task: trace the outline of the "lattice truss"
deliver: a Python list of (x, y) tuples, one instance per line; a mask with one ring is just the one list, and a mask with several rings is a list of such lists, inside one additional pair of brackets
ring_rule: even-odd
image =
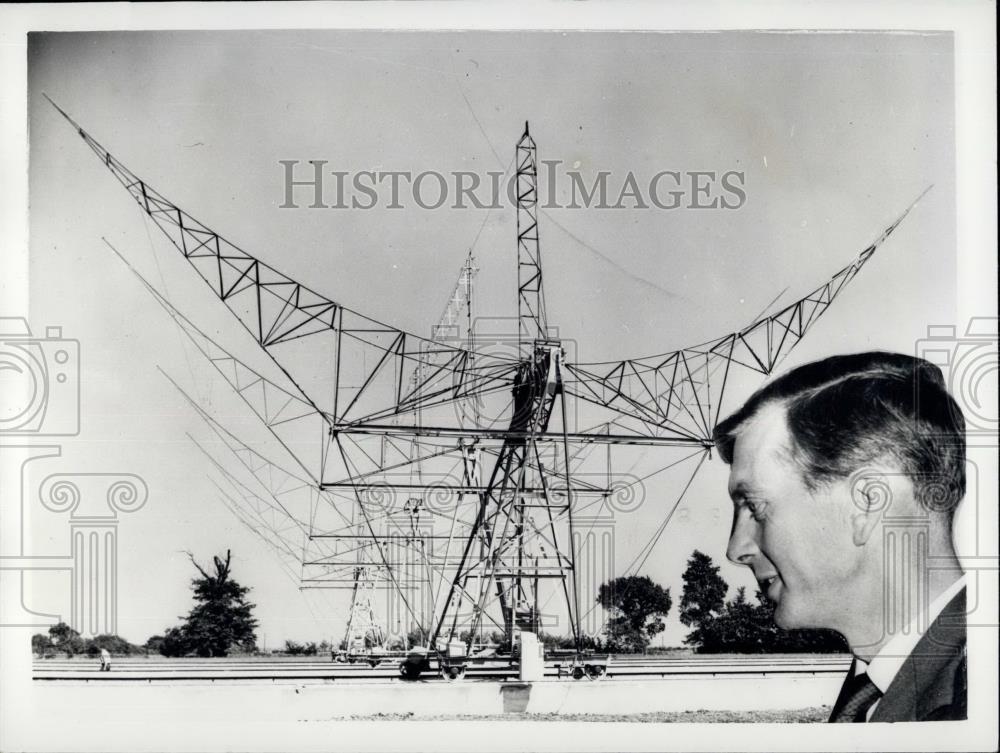
[[(518, 206), (518, 326), (510, 339), (475, 337), (471, 327), (473, 260), (470, 251), (440, 320), (424, 338), (367, 317), (286, 276), (200, 222), (138, 177), (59, 109), (152, 222), (250, 334), (286, 379), (280, 385), (212, 340), (144, 279), (152, 295), (285, 450), (294, 469), (271, 460), (226, 430), (192, 399), (192, 404), (230, 454), (260, 485), (255, 491), (238, 480), (214, 454), (202, 448), (225, 483), (218, 485), (224, 501), (279, 554), (284, 565), (299, 571), (303, 587), (342, 587), (365, 593), (364, 612), (373, 587), (389, 591), (386, 621), (390, 631), (419, 630), (427, 639), (497, 630), (509, 641), (516, 628), (545, 629), (547, 604), (555, 598), (575, 637), (585, 613), (579, 602), (578, 556), (587, 533), (573, 521), (629, 487), (637, 478), (615, 463), (612, 452), (624, 444), (656, 449), (658, 473), (688, 460), (693, 474), (712, 446), (711, 430), (723, 412), (726, 385), (736, 370), (767, 377), (816, 322), (906, 216), (912, 205), (853, 261), (803, 297), (745, 327), (702, 344), (651, 356), (604, 363), (568, 363), (559, 340), (548, 339), (537, 216), (537, 150), (526, 126), (515, 153)], [(691, 477), (684, 474), (676, 483), (685, 490)]]

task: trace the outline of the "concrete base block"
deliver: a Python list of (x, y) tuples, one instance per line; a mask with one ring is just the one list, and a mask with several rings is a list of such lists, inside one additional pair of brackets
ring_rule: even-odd
[(528, 632), (521, 632), (520, 637), (521, 651), (519, 671), (519, 679), (523, 682), (535, 682), (543, 680), (545, 667), (543, 648), (535, 634)]

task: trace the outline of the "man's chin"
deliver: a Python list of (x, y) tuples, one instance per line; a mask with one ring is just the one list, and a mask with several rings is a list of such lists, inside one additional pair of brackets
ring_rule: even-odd
[(804, 610), (797, 608), (794, 600), (786, 598), (776, 606), (773, 616), (773, 621), (776, 626), (784, 630), (801, 629), (818, 629), (825, 623), (818, 619), (815, 611)]
[(784, 630), (792, 629), (794, 627), (780, 612), (776, 611), (773, 620), (776, 626)]
[(773, 617), (774, 623), (780, 628), (784, 630), (796, 629), (804, 626), (801, 620), (796, 618), (794, 611), (788, 603), (788, 600), (782, 600), (776, 607)]

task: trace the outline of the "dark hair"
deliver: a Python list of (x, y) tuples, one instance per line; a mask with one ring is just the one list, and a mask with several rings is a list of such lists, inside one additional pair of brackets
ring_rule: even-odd
[(832, 357), (801, 366), (766, 384), (748, 399), (741, 409), (714, 427), (713, 439), (724, 462), (731, 463), (734, 445), (741, 426), (755, 415), (764, 405), (775, 403), (785, 406), (788, 429), (793, 441), (792, 455), (805, 471), (804, 478), (810, 489), (826, 481), (845, 478), (879, 458), (891, 457), (912, 483), (916, 497), (926, 509), (952, 513), (965, 494), (965, 422), (960, 408), (947, 391), (940, 368), (925, 360), (906, 355), (878, 351)]

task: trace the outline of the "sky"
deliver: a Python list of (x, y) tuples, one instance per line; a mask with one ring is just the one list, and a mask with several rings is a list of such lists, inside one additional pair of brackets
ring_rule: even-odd
[[(297, 589), (271, 553), (219, 502), (210, 466), (187, 435), (205, 436), (205, 427), (159, 369), (178, 379), (226, 427), (250, 441), (264, 441), (256, 421), (199, 360), (199, 355), (101, 239), (106, 238), (200, 327), (249, 361), (255, 347), (47, 101), (44, 91), (127, 166), (194, 216), (271, 265), (347, 306), (409, 331), (426, 334), (440, 313), (469, 248), (477, 258), (476, 313), (507, 317), (516, 311), (514, 210), (502, 209), (285, 209), (282, 160), (323, 160), (340, 170), (491, 171), (508, 169), (527, 119), (542, 159), (558, 159), (590, 180), (603, 169), (617, 186), (631, 170), (642, 182), (661, 170), (743, 172), (747, 201), (738, 209), (545, 209), (539, 221), (548, 314), (583, 362), (641, 356), (701, 342), (749, 323), (777, 297), (789, 304), (849, 262), (930, 185), (931, 191), (782, 366), (786, 368), (831, 354), (878, 348), (913, 353), (930, 325), (955, 323), (956, 289), (952, 40), (949, 34), (534, 32), (421, 33), (289, 32), (42, 33), (29, 40), (30, 322), (36, 331), (55, 324), (81, 343), (81, 433), (63, 442), (62, 458), (38, 462), (37, 473), (114, 471), (139, 474), (150, 487), (149, 503), (119, 523), (119, 633), (137, 643), (175, 623), (189, 608), (190, 552), (202, 562), (230, 547), (237, 579), (252, 587), (263, 638), (271, 648), (286, 640), (340, 639), (345, 596)], [(753, 584), (748, 572), (724, 562), (731, 507), (725, 493), (726, 468), (716, 458), (704, 466), (643, 569), (680, 599), (683, 565), (695, 547), (711, 555), (732, 587)], [(677, 496), (675, 485), (650, 483), (639, 510), (615, 516), (615, 544), (621, 567), (646, 542)], [(63, 553), (68, 536), (65, 519), (37, 508), (31, 518), (34, 554)], [(54, 576), (35, 576), (32, 597), (39, 611), (65, 611), (67, 587)], [(676, 646), (685, 634), (674, 609), (662, 642)], [(759, 381), (738, 378), (729, 397), (732, 409)]]

